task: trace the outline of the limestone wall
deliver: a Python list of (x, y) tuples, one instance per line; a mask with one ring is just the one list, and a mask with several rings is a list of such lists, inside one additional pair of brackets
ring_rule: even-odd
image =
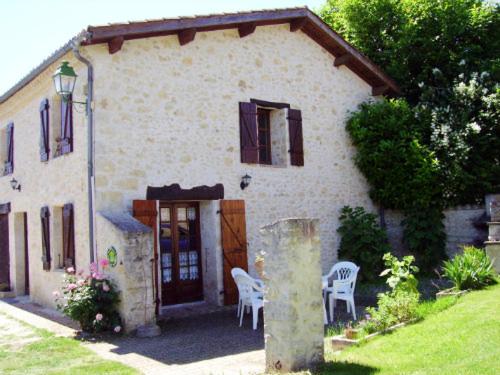
[[(486, 239), (487, 234), (485, 230), (477, 227), (474, 223), (484, 215), (485, 211), (484, 206), (470, 206), (461, 206), (447, 209), (444, 211), (445, 217), (444, 221), (447, 238), (446, 247), (447, 254), (451, 257), (460, 250), (464, 244), (470, 244), (481, 245)], [(385, 214), (388, 235), (391, 245), (397, 252), (404, 253), (406, 248), (403, 242), (403, 228), (400, 224), (404, 217), (402, 213), (397, 211), (387, 210)]]
[(108, 249), (115, 247), (117, 254), (117, 264), (106, 269), (104, 273), (109, 275), (120, 291), (120, 312), (126, 332), (130, 332), (138, 327), (149, 323), (155, 320), (155, 312), (152, 271), (153, 247), (153, 241), (152, 230), (138, 222), (126, 213), (114, 212), (104, 212), (97, 215), (97, 222), (98, 259), (106, 259)]
[[(82, 106), (77, 106), (73, 113), (74, 152), (55, 158), (51, 154), (48, 162), (40, 162), (40, 103), (43, 98), (49, 98), (51, 106), (51, 138), (55, 137), (56, 123), (60, 115), (54, 102), (57, 96), (53, 87), (52, 74), (63, 59), (69, 60), (79, 76), (75, 89), (75, 100), (83, 100), (86, 81), (86, 69), (72, 57), (72, 53), (69, 53), (60, 60), (54, 63), (34, 80), (5, 102), (0, 105), (0, 131), (10, 122), (14, 122), (14, 171), (12, 175), (0, 177), (0, 203), (11, 202), (11, 212), (9, 216), (9, 230), (11, 261), (11, 280), (16, 294), (24, 294), (24, 241), (22, 213), (27, 212), (30, 279), (30, 294), (35, 302), (55, 306), (51, 292), (59, 287), (64, 272), (58, 268), (60, 259), (62, 265), (62, 239), (57, 235), (60, 231), (55, 222), (62, 213), (62, 206), (66, 203), (74, 203), (76, 262), (77, 268), (88, 268), (89, 259), (88, 232), (87, 175), (87, 131), (85, 111)], [(42, 253), (40, 211), (42, 206), (49, 206), (51, 214), (51, 253), (52, 259), (51, 272), (42, 271)], [(21, 185), (21, 192), (12, 190), (9, 182), (14, 176)], [(3, 143), (0, 148), (5, 148)]]
[[(126, 41), (118, 53), (109, 55), (107, 45), (85, 46), (85, 53), (95, 64), (96, 178), (98, 209), (131, 209), (132, 199), (144, 199), (147, 185), (162, 186), (178, 182), (183, 188), (224, 183), (225, 199), (244, 199), (246, 204), (247, 233), (250, 265), (252, 270), (254, 255), (262, 247), (258, 231), (261, 225), (283, 217), (308, 216), (319, 218), (323, 249), (322, 256), (324, 270), (329, 269), (336, 257), (338, 216), (341, 207), (347, 204), (372, 207), (367, 191), (367, 184), (352, 162), (354, 149), (345, 130), (345, 120), (349, 112), (371, 97), (371, 87), (345, 67), (333, 68), (333, 56), (300, 31), (291, 33), (288, 25), (258, 26), (254, 33), (244, 38), (239, 37), (237, 29), (197, 33), (194, 41), (181, 47), (176, 35)], [(305, 167), (290, 166), (288, 152), (283, 166), (270, 166), (242, 164), (240, 159), (238, 102), (252, 99), (291, 103), (291, 108), (302, 109), (305, 158)], [(240, 190), (241, 177), (247, 173), (253, 177), (248, 189)], [(214, 220), (212, 231), (221, 224)]]

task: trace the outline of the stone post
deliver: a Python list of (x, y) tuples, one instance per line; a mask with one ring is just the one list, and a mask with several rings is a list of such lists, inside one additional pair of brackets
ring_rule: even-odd
[(318, 219), (297, 219), (280, 220), (261, 229), (263, 238), (264, 278), (265, 287), (264, 304), (264, 330), (265, 338), (266, 372), (292, 372), (313, 367), (324, 361), (324, 335), (321, 279), (319, 225)]
[(488, 239), (485, 243), (485, 250), (488, 256), (493, 260), (494, 264), (494, 268), (498, 274), (500, 271), (500, 194), (488, 196), (486, 200), (486, 207), (488, 215), (490, 219), (488, 223), (488, 231), (489, 229)]

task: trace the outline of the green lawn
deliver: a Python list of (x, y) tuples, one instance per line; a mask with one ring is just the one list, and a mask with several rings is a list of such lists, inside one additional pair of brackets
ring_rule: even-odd
[(339, 356), (328, 352), (326, 356), (327, 363), (318, 374), (353, 375), (419, 374), (454, 375), (468, 374), (475, 375), (500, 375), (500, 284), (481, 291), (473, 292), (459, 299), (453, 306), (439, 312), (446, 303), (424, 306), (425, 319), (419, 323), (408, 326), (386, 335), (377, 338), (363, 345), (345, 350)]
[(118, 363), (111, 361), (105, 360), (83, 346), (76, 340), (68, 338), (56, 337), (47, 331), (36, 329), (4, 314), (0, 314), (0, 331), (4, 334), (0, 334), (0, 374), (4, 375), (38, 374), (42, 375), (69, 374), (82, 375), (93, 374), (113, 374), (120, 375), (139, 374), (135, 370)]

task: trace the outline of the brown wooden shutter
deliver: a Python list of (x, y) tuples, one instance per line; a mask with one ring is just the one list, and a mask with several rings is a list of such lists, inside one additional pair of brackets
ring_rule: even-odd
[(240, 141), (241, 163), (258, 163), (259, 160), (258, 155), (257, 121), (257, 105), (253, 103), (239, 102), (240, 124)]
[(49, 126), (49, 103), (48, 99), (43, 99), (40, 105), (40, 134), (41, 138), (40, 145), (40, 157), (41, 161), (47, 161), (49, 158), (50, 149)]
[(51, 257), (50, 252), (50, 236), (49, 223), (50, 213), (48, 207), (41, 207), (41, 215), (42, 249), (43, 253), (42, 254), (43, 270), (50, 270)]
[(14, 170), (14, 123), (9, 123), (6, 130), (7, 131), (6, 136), (7, 134), (7, 159), (5, 163), (4, 172), (5, 175), (10, 174), (12, 174)]
[(61, 134), (59, 148), (59, 154), (65, 154), (73, 151), (73, 127), (72, 104), (72, 96), (70, 95), (67, 100), (61, 100)]
[(64, 205), (62, 214), (63, 244), (63, 251), (64, 267), (75, 267), (75, 258), (74, 219), (74, 215), (73, 204), (69, 203)]
[(154, 237), (154, 247), (153, 252), (154, 256), (152, 264), (152, 268), (154, 284), (153, 283), (154, 289), (153, 293), (155, 301), (155, 310), (156, 314), (159, 314), (159, 306), (160, 302), (159, 298), (158, 277), (158, 263), (159, 259), (158, 252), (158, 223), (157, 200), (133, 200), (133, 217), (143, 224), (152, 228)]
[(290, 144), (290, 149), (289, 151), (291, 159), (291, 165), (300, 166), (304, 166), (303, 138), (302, 127), (302, 119), (300, 110), (292, 109), (288, 109), (289, 134)]
[(223, 258), (223, 274), (224, 296), (224, 303), (227, 305), (238, 303), (238, 291), (231, 274), (231, 269), (237, 267), (248, 271), (247, 246), (246, 231), (245, 208), (245, 204), (244, 200), (220, 200), (221, 229)]

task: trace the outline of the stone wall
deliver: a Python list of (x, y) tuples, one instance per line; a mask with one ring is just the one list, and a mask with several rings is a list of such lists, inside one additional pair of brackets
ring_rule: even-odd
[[(54, 63), (17, 93), (0, 105), (0, 129), (4, 129), (9, 122), (14, 122), (14, 174), (0, 177), (0, 203), (11, 202), (11, 212), (9, 216), (9, 231), (11, 262), (11, 280), (14, 291), (19, 295), (24, 294), (24, 232), (22, 214), (27, 212), (30, 285), (30, 293), (33, 301), (55, 307), (52, 292), (60, 287), (63, 273), (60, 267), (62, 263), (62, 240), (60, 236), (60, 228), (57, 223), (64, 204), (72, 202), (74, 207), (76, 262), (77, 269), (88, 269), (89, 261), (88, 226), (87, 175), (87, 125), (84, 107), (75, 105), (73, 117), (74, 152), (54, 158), (53, 153), (55, 149), (52, 144), (50, 159), (46, 162), (40, 162), (40, 116), (39, 109), (42, 99), (48, 98), (50, 106), (51, 140), (54, 141), (59, 129), (57, 120), (60, 116), (56, 102), (58, 98), (53, 86), (52, 75), (62, 60), (68, 60), (79, 76), (76, 82), (74, 98), (78, 100), (84, 100), (86, 82), (86, 68), (73, 57), (72, 53), (68, 53), (58, 61)], [(50, 209), (51, 271), (42, 271), (42, 242), (40, 208), (47, 205)], [(12, 191), (9, 180), (16, 178), (21, 185), (21, 191)], [(1, 143), (0, 150), (6, 146)]]
[[(486, 239), (487, 235), (484, 227), (479, 227), (475, 224), (481, 220), (485, 220), (484, 216), (485, 210), (484, 206), (461, 206), (444, 210), (445, 217), (444, 221), (446, 234), (447, 234), (446, 251), (450, 257), (459, 252), (462, 246), (466, 244), (473, 244), (481, 246)], [(406, 247), (403, 242), (403, 228), (400, 222), (405, 218), (401, 212), (390, 210), (386, 210), (385, 215), (388, 235), (391, 245), (398, 253), (402, 254), (406, 252)]]
[[(249, 262), (252, 273), (254, 256), (261, 247), (259, 228), (264, 224), (283, 217), (300, 216), (319, 217), (322, 240), (322, 262), (324, 271), (330, 268), (336, 258), (338, 217), (341, 207), (347, 204), (373, 208), (367, 193), (368, 187), (352, 160), (354, 149), (345, 130), (345, 118), (362, 102), (371, 98), (371, 87), (346, 67), (333, 68), (333, 56), (300, 31), (291, 34), (288, 25), (258, 26), (254, 33), (244, 38), (239, 37), (237, 29), (197, 33), (194, 41), (181, 47), (175, 35), (125, 41), (120, 51), (110, 56), (107, 45), (85, 46), (84, 53), (95, 65), (96, 174), (97, 210), (130, 210), (133, 199), (145, 199), (146, 186), (161, 186), (179, 182), (182, 188), (224, 183), (225, 199), (245, 199)], [(273, 166), (242, 164), (240, 160), (240, 146), (238, 102), (252, 99), (290, 103), (293, 108), (302, 109), (305, 158), (305, 167), (291, 166), (288, 151), (281, 165)], [(252, 175), (252, 183), (244, 190), (240, 190), (241, 177), (246, 174)], [(216, 219), (205, 232), (216, 231), (221, 223)]]
[(141, 326), (143, 326), (155, 321), (155, 312), (152, 271), (153, 247), (152, 229), (142, 224), (126, 213), (114, 212), (100, 212), (97, 216), (97, 227), (98, 255), (99, 259), (107, 259), (107, 250), (114, 246), (117, 252), (117, 263), (115, 267), (110, 266), (104, 273), (109, 275), (120, 291), (120, 312), (126, 332), (130, 332)]

